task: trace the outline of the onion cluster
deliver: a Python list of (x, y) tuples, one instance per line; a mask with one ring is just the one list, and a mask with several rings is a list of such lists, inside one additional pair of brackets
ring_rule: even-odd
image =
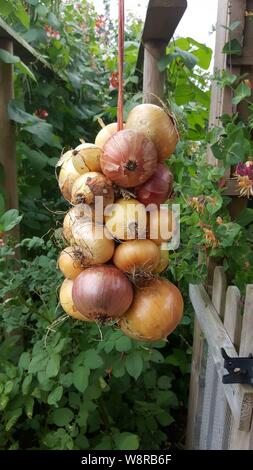
[(75, 149), (69, 150), (62, 155), (57, 165), (59, 187), (63, 196), (72, 206), (65, 215), (62, 230), (64, 245), (58, 259), (58, 266), (65, 279), (61, 285), (59, 299), (63, 310), (72, 318), (86, 322), (98, 322), (103, 324), (112, 321), (120, 327), (125, 334), (136, 340), (145, 341), (154, 341), (165, 338), (175, 329), (183, 315), (183, 299), (177, 287), (158, 275), (167, 269), (169, 262), (167, 243), (174, 232), (173, 213), (162, 205), (169, 199), (173, 191), (173, 176), (165, 162), (175, 150), (179, 137), (174, 121), (168, 112), (152, 104), (141, 104), (131, 110), (122, 130), (118, 131), (116, 122), (102, 127), (93, 143), (82, 142)]

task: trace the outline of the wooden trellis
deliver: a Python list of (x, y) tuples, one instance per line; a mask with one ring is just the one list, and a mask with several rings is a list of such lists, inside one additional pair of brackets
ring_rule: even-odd
[[(220, 348), (223, 347), (230, 356), (247, 356), (253, 352), (253, 285), (247, 286), (246, 295), (243, 307), (243, 300), (239, 291), (235, 286), (226, 287), (226, 277), (221, 267), (214, 268), (210, 262), (209, 271), (211, 281), (211, 299), (203, 286), (190, 285), (189, 292), (196, 316), (195, 323), (188, 420), (187, 439), (187, 449), (253, 449), (253, 427), (252, 423), (253, 401), (253, 387), (244, 385), (222, 384), (222, 377), (225, 372)], [(219, 0), (215, 57), (215, 69), (221, 71), (226, 69), (239, 76), (246, 73), (252, 82), (253, 76), (253, 0)], [(222, 114), (231, 114), (237, 110), (243, 119), (247, 117), (247, 104), (241, 103), (236, 110), (232, 104), (232, 93), (229, 88), (223, 89), (214, 84), (212, 90), (210, 121), (210, 126), (217, 125)], [(232, 169), (226, 173), (226, 187), (225, 194), (231, 196), (230, 210), (232, 217), (238, 215), (247, 205), (247, 198), (238, 198), (238, 191)], [(233, 39), (237, 39), (241, 46), (242, 52), (240, 56), (226, 56), (222, 51), (225, 44)], [(221, 165), (208, 150), (208, 161), (213, 165)], [(240, 25), (231, 32), (226, 28), (236, 21)]]

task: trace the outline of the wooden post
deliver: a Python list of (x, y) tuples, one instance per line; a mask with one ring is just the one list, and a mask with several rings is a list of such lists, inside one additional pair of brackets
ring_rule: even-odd
[(143, 99), (144, 103), (152, 103), (160, 106), (161, 102), (156, 97), (156, 96), (162, 99), (164, 95), (165, 81), (165, 71), (163, 72), (159, 71), (158, 64), (158, 60), (165, 56), (166, 50), (166, 42), (153, 40), (151, 40), (144, 43), (144, 66), (143, 87), (143, 91), (144, 95)]
[[(8, 108), (8, 103), (13, 97), (13, 68), (12, 64), (6, 64), (0, 61), (0, 161), (3, 166), (4, 172), (4, 187), (6, 202), (6, 209), (14, 208), (18, 208), (17, 178), (16, 163), (15, 132), (15, 128), (14, 123), (9, 120), (7, 106)], [(0, 48), (1, 48), (12, 54), (13, 52), (13, 44), (12, 39), (0, 38)]]

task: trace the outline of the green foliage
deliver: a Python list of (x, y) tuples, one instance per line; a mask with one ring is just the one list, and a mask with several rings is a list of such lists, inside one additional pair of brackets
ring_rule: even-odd
[[(223, 263), (230, 281), (239, 286), (242, 291), (253, 276), (253, 250), (252, 209), (248, 208), (234, 221), (228, 213), (229, 198), (223, 197), (222, 181), (226, 167), (248, 159), (252, 152), (251, 134), (253, 118), (250, 105), (248, 122), (242, 123), (237, 115), (221, 117), (221, 125), (208, 132), (211, 78), (208, 72), (212, 55), (210, 49), (191, 38), (178, 38), (168, 48), (166, 57), (158, 66), (167, 73), (166, 98), (180, 125), (181, 141), (168, 163), (175, 177), (174, 196), (181, 209), (181, 242), (179, 250), (170, 253), (170, 264), (165, 276), (179, 285), (185, 296), (185, 314), (181, 324), (167, 342), (147, 343), (136, 342), (127, 337), (116, 327), (98, 329), (97, 325), (66, 318), (58, 304), (58, 291), (63, 278), (56, 267), (59, 241), (55, 229), (60, 226), (66, 206), (55, 186), (54, 168), (63, 146), (67, 149), (77, 145), (80, 137), (93, 142), (98, 129), (97, 118), (102, 116), (106, 123), (116, 120), (117, 92), (109, 87), (110, 75), (117, 69), (116, 30), (110, 19), (100, 29), (96, 25), (97, 16), (89, 1), (83, 0), (79, 9), (68, 3), (34, 0), (25, 1), (0, 0), (1, 15), (48, 61), (49, 68), (40, 70), (36, 67), (27, 70), (18, 57), (11, 58), (0, 50), (0, 60), (15, 62), (15, 101), (9, 102), (9, 116), (17, 124), (17, 149), (21, 216), (15, 209), (4, 213), (4, 198), (0, 196), (0, 232), (7, 232), (21, 221), (21, 259), (14, 260), (15, 240), (10, 236), (0, 242), (0, 295), (3, 300), (0, 310), (1, 321), (0, 372), (0, 449), (124, 449), (165, 449), (172, 424), (184, 435), (178, 423), (187, 405), (187, 385), (190, 371), (192, 314), (188, 299), (188, 284), (206, 281), (206, 259), (210, 256)], [(142, 99), (135, 70), (141, 24), (134, 18), (128, 18), (126, 27), (125, 62), (125, 114)], [(251, 88), (245, 78), (225, 72), (214, 78), (220, 86), (229, 86), (233, 93), (234, 105), (244, 102), (250, 97)], [(212, 167), (205, 162), (208, 143), (222, 167)], [(238, 44), (232, 41), (226, 45), (224, 52), (239, 53)], [(53, 32), (59, 34), (58, 38), (49, 35)]]

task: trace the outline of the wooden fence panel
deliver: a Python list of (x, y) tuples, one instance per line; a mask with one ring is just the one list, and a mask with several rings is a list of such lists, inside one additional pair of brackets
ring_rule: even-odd
[[(206, 370), (204, 399), (203, 406), (202, 421), (200, 433), (200, 442), (199, 449), (208, 449), (212, 448), (212, 443), (214, 423), (215, 411), (216, 407), (219, 414), (223, 411), (219, 409), (222, 402), (217, 399), (218, 389), (218, 376), (215, 364), (209, 350), (208, 352)], [(222, 319), (224, 314), (226, 285), (226, 279), (223, 268), (217, 267), (214, 272), (212, 296), (212, 302), (216, 310)]]

